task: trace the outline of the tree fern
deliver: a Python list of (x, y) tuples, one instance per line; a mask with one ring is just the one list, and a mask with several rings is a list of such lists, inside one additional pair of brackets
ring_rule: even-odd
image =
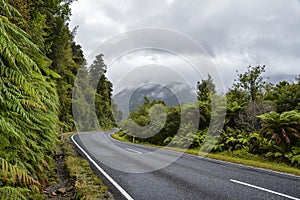
[(263, 130), (267, 135), (271, 135), (272, 139), (276, 139), (278, 143), (284, 142), (288, 144), (289, 144), (296, 141), (291, 141), (291, 138), (300, 139), (300, 136), (298, 130), (300, 126), (300, 113), (295, 110), (291, 110), (293, 111), (287, 111), (280, 114), (275, 112), (271, 112), (258, 116), (263, 122), (262, 127), (263, 125)]

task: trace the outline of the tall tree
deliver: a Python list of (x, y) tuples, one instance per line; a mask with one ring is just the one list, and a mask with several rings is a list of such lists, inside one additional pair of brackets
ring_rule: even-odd
[(26, 23), (28, 27), (29, 33), (35, 42), (40, 46), (42, 51), (52, 60), (50, 68), (60, 75), (60, 78), (56, 77), (56, 85), (59, 97), (60, 104), (59, 109), (59, 117), (61, 124), (62, 131), (70, 131), (75, 129), (72, 117), (72, 111), (71, 107), (72, 103), (72, 91), (76, 75), (84, 60), (81, 48), (74, 43), (74, 33), (69, 30), (68, 23), (70, 12), (70, 4), (74, 1), (66, 0), (54, 0), (56, 1), (48, 0), (43, 1), (35, 0), (15, 0), (14, 4), (22, 13), (27, 14), (26, 9), (23, 8), (29, 8), (29, 22)]
[(89, 77), (88, 70), (86, 66), (84, 66), (79, 69), (76, 81), (75, 81), (73, 97), (73, 116), (76, 123), (76, 127), (78, 131), (91, 131), (98, 130), (99, 128), (97, 117), (96, 115), (94, 99), (95, 99), (95, 89), (92, 88), (89, 83), (90, 82)]
[(255, 116), (274, 110), (274, 106), (272, 102), (263, 102), (263, 89), (265, 88), (266, 84), (262, 75), (265, 71), (265, 66), (258, 65), (254, 67), (250, 66), (248, 67), (246, 72), (239, 74), (238, 72), (238, 78), (230, 89), (226, 96), (228, 101), (235, 101), (242, 107), (236, 111), (238, 111), (236, 116), (235, 123), (239, 127), (251, 132), (259, 129), (262, 121)]
[(262, 73), (265, 72), (265, 65), (262, 66), (258, 65), (259, 66), (252, 67), (250, 66), (248, 67), (246, 72), (242, 74), (238, 74), (238, 79), (234, 85), (234, 88), (239, 89), (245, 92), (247, 95), (250, 101), (254, 101), (262, 95), (262, 90), (265, 84), (265, 82), (263, 78)]
[(116, 125), (116, 124), (113, 113), (112, 106), (112, 90), (113, 85), (112, 84), (107, 78), (105, 75), (107, 68), (107, 67), (104, 62), (103, 58), (103, 54), (98, 54), (89, 69), (90, 85), (91, 83), (92, 88), (96, 88), (95, 95), (95, 104), (96, 114), (99, 121), (100, 126), (103, 128), (111, 128)]
[(198, 102), (197, 102), (200, 112), (200, 116), (199, 129), (207, 128), (209, 125), (211, 118), (211, 97), (212, 99), (215, 94), (216, 96), (216, 88), (212, 78), (208, 73), (208, 77), (207, 79), (203, 79), (201, 82), (197, 82), (197, 94)]
[(107, 67), (105, 63), (104, 62), (103, 57), (104, 55), (102, 54), (100, 54), (96, 56), (95, 59), (89, 68), (90, 79), (90, 83), (93, 88), (95, 88), (100, 84), (98, 84), (103, 75), (104, 77), (107, 70)]
[(290, 111), (295, 109), (300, 108), (300, 81), (297, 82), (299, 83), (290, 83), (286, 81), (281, 81), (269, 90), (265, 95), (265, 100), (273, 101), (275, 103), (277, 112), (281, 113), (285, 111)]
[(197, 96), (199, 101), (206, 101), (210, 102), (211, 100), (211, 95), (214, 95), (216, 92), (216, 88), (212, 78), (210, 74), (208, 74), (208, 78), (207, 79), (203, 79), (201, 82), (197, 82)]

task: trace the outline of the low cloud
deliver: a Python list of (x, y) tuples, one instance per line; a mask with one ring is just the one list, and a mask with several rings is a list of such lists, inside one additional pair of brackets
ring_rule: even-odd
[[(221, 72), (226, 87), (229, 87), (236, 75), (235, 70), (244, 71), (248, 65), (266, 65), (266, 76), (283, 77), (289, 77), (300, 73), (300, 2), (297, 0), (264, 0), (266, 1), (256, 0), (241, 1), (235, 0), (225, 1), (221, 0), (211, 1), (205, 1), (193, 0), (181, 1), (177, 0), (171, 1), (163, 1), (159, 0), (149, 1), (141, 1), (137, 0), (127, 1), (92, 0), (81, 0), (73, 3), (72, 8), (71, 27), (79, 25), (78, 33), (76, 37), (76, 41), (81, 44), (87, 57), (92, 51), (104, 41), (116, 34), (133, 29), (144, 27), (158, 27), (170, 29), (181, 32), (192, 38), (206, 49), (211, 59), (217, 68)], [(158, 51), (155, 56), (161, 59), (166, 58), (164, 64), (172, 67), (174, 59), (169, 60), (163, 53)], [(130, 57), (130, 61), (126, 61), (126, 56), (122, 60), (124, 65), (121, 67), (126, 68), (126, 63), (138, 62), (141, 58), (139, 54), (134, 57)], [(135, 40), (131, 40), (127, 45), (134, 45)], [(193, 54), (186, 49), (187, 54)], [(129, 70), (131, 66), (127, 65)]]

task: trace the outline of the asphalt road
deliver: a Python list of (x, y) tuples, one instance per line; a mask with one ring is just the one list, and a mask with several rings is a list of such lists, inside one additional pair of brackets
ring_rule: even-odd
[(72, 136), (73, 141), (79, 152), (89, 160), (92, 167), (112, 192), (115, 199), (145, 199), (149, 200), (168, 199), (212, 199), (219, 200), (226, 199), (230, 200), (235, 199), (265, 199), (269, 200), (286, 199), (300, 200), (300, 177), (287, 174), (220, 161), (210, 159), (198, 156), (178, 153), (178, 152), (132, 144), (125, 143), (115, 140), (109, 136), (111, 132), (102, 133), (96, 132), (82, 133)]

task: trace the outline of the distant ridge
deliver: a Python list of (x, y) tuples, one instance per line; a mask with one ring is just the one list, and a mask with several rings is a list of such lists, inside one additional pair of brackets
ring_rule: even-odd
[(130, 87), (124, 89), (113, 96), (113, 99), (117, 105), (119, 110), (121, 110), (123, 115), (122, 117), (123, 119), (128, 115), (128, 111), (132, 111), (138, 104), (142, 104), (145, 96), (152, 100), (156, 99), (157, 100), (161, 100), (165, 102), (167, 106), (172, 107), (170, 106), (175, 106), (180, 104), (189, 102), (193, 103), (196, 102), (196, 94), (194, 89), (187, 85), (182, 83), (177, 82), (173, 82), (164, 86), (159, 84), (153, 83), (148, 83), (142, 84), (135, 88)]

